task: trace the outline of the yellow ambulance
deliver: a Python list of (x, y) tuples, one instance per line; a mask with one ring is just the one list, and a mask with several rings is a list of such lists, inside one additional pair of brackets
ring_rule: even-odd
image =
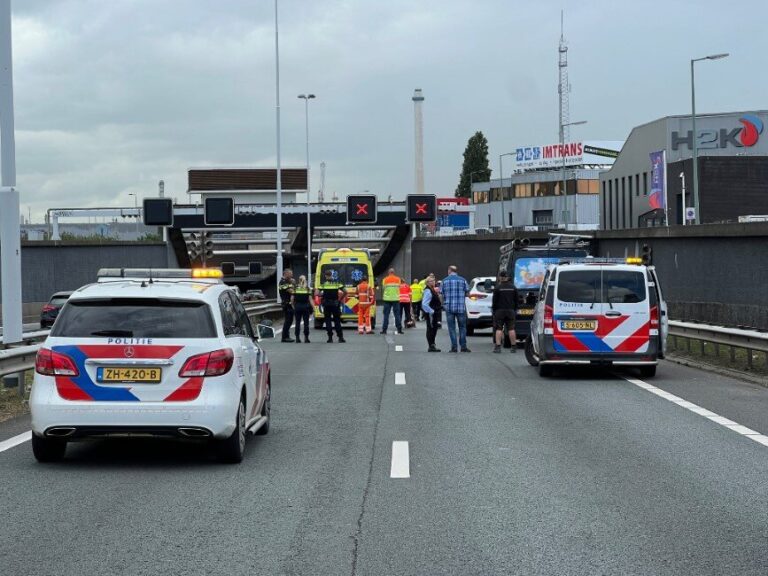
[[(369, 250), (362, 248), (339, 248), (337, 249), (324, 249), (320, 251), (315, 274), (313, 279), (314, 287), (317, 290), (323, 281), (326, 270), (331, 270), (333, 280), (344, 284), (347, 294), (341, 309), (341, 322), (351, 322), (357, 325), (358, 311), (357, 284), (366, 276), (370, 285), (374, 285), (375, 281)], [(315, 300), (314, 316), (315, 328), (320, 330), (324, 325), (324, 316)], [(374, 303), (371, 307), (371, 327), (375, 330), (375, 320), (376, 308)]]

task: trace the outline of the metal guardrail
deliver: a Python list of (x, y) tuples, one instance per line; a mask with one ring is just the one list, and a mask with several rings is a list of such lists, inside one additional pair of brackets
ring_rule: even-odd
[(688, 349), (690, 353), (690, 340), (696, 340), (701, 342), (701, 355), (704, 356), (704, 343), (711, 343), (715, 345), (716, 353), (719, 357), (719, 346), (725, 346), (730, 348), (730, 361), (735, 362), (735, 349), (739, 348), (746, 350), (746, 362), (750, 370), (753, 366), (753, 352), (763, 352), (766, 356), (766, 364), (768, 368), (768, 333), (751, 330), (747, 330), (687, 322), (669, 320), (669, 336), (684, 338), (688, 339)]
[(0, 377), (5, 375), (18, 373), (33, 369), (35, 364), (35, 358), (38, 350), (43, 344), (35, 344), (33, 345), (23, 346), (15, 348), (11, 348), (0, 350)]
[[(48, 330), (37, 330), (29, 332), (23, 333), (21, 341), (12, 345), (17, 346), (20, 344), (29, 344), (41, 341), (45, 339), (48, 335), (50, 331)], [(8, 347), (4, 342), (3, 336), (0, 336), (0, 349), (4, 349)]]

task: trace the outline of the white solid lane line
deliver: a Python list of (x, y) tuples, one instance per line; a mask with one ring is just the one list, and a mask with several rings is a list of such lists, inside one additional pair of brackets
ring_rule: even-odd
[(677, 396), (638, 379), (625, 377), (622, 376), (625, 380), (658, 396), (674, 403), (692, 412), (702, 416), (709, 420), (757, 442), (768, 447), (768, 436), (762, 434), (758, 432), (715, 413)]
[(401, 345), (396, 345), (395, 347), (395, 351), (400, 352), (404, 351), (403, 350), (403, 346)]
[(395, 385), (404, 385), (406, 384), (405, 373), (403, 372), (396, 372), (395, 375)]
[(32, 434), (31, 430), (23, 433), (13, 437), (7, 440), (0, 442), (0, 452), (3, 452), (23, 443), (31, 440)]
[(406, 441), (392, 441), (392, 454), (390, 478), (410, 478), (409, 467), (409, 443)]

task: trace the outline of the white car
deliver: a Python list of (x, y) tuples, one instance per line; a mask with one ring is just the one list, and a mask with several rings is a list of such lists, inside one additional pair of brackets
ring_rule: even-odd
[[(69, 441), (103, 437), (155, 436), (214, 441), (220, 460), (228, 462), (242, 461), (247, 430), (263, 435), (269, 431), (271, 382), (269, 363), (243, 307), (233, 290), (221, 282), (219, 270), (198, 270), (116, 269), (101, 269), (98, 282), (75, 291), (60, 312), (56, 324), (37, 355), (34, 381), (30, 398), (34, 456), (43, 463), (62, 459)], [(262, 336), (274, 336), (272, 328), (258, 327)]]
[(491, 328), (493, 325), (493, 318), (491, 306), (492, 302), (492, 293), (495, 286), (496, 277), (475, 277), (469, 283), (469, 293), (465, 298), (465, 302), (467, 313), (467, 335), (473, 335), (476, 329), (485, 328)]

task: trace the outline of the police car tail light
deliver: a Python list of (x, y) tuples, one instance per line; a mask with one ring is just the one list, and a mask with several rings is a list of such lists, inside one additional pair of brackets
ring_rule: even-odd
[(227, 373), (233, 365), (234, 357), (232, 350), (227, 348), (208, 353), (201, 354), (190, 357), (185, 363), (179, 373), (179, 376), (184, 378), (199, 377), (206, 377), (219, 376)]
[(486, 294), (471, 294), (469, 298), (470, 298), (470, 300), (474, 301), (487, 298), (489, 296)]
[(546, 327), (552, 327), (553, 323), (553, 310), (552, 306), (545, 305), (544, 309), (544, 313), (543, 322)]
[(68, 356), (45, 348), (41, 348), (36, 355), (35, 369), (38, 374), (52, 376), (62, 376), (75, 377), (79, 376), (79, 372), (73, 360)]
[(650, 324), (651, 328), (659, 328), (659, 315), (657, 306), (653, 306), (650, 310)]

